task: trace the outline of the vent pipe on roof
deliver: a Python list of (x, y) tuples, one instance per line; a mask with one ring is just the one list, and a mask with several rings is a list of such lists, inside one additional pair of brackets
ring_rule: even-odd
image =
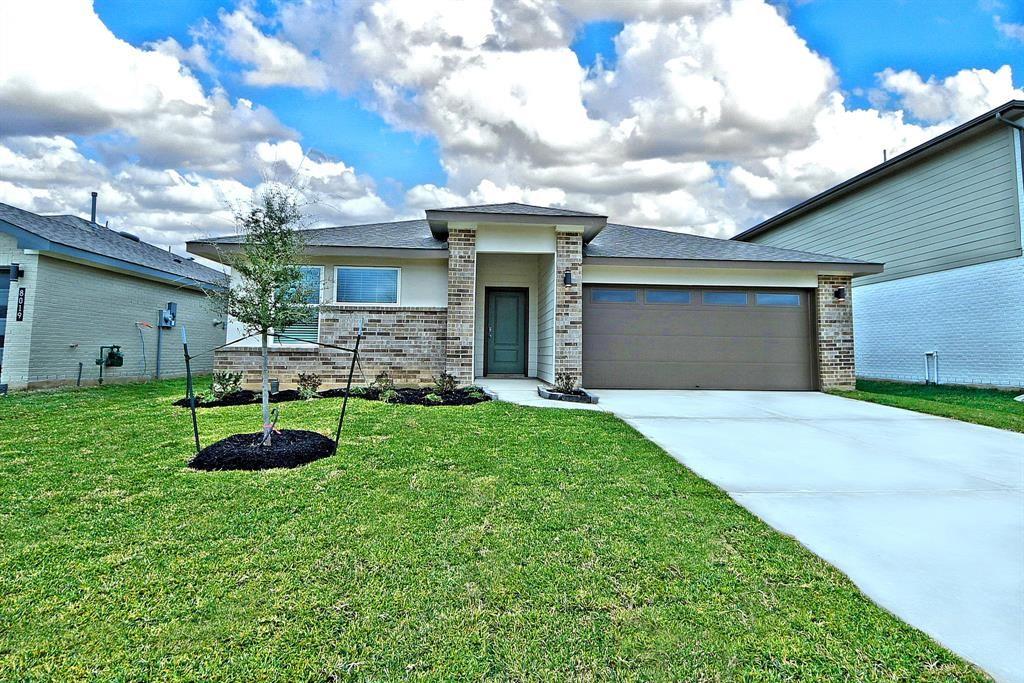
[(98, 192), (94, 191), (91, 194), (91, 222), (96, 223), (97, 207), (97, 202)]

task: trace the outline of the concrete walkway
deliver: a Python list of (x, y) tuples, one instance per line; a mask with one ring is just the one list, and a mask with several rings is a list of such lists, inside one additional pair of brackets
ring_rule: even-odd
[[(600, 390), (598, 408), (620, 416), (686, 466), (727, 491), (737, 502), (843, 571), (872, 599), (1002, 681), (1024, 682), (1024, 435), (817, 393)], [(534, 382), (508, 381), (505, 386), (486, 383), (502, 399), (530, 405), (564, 407), (570, 405), (538, 399)]]

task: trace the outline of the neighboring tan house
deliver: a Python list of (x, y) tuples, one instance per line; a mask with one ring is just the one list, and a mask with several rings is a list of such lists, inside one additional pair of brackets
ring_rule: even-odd
[(858, 374), (863, 377), (917, 382), (1024, 387), (1024, 259), (1022, 255), (1022, 227), (1024, 223), (1024, 181), (1022, 177), (1022, 130), (1024, 101), (1012, 101), (906, 152), (745, 231), (733, 238), (762, 245), (818, 251), (885, 263), (885, 272), (855, 279), (856, 359)]
[[(225, 343), (225, 327), (209, 304), (205, 291), (225, 278), (224, 274), (139, 240), (128, 233), (117, 232), (76, 216), (43, 216), (0, 203), (0, 389), (16, 390), (78, 383), (96, 384), (102, 369), (104, 382), (182, 375), (185, 369), (179, 327), (186, 324), (192, 353)], [(209, 355), (195, 361), (196, 372), (209, 372), (213, 365)], [(170, 303), (177, 314), (164, 314)]]
[[(363, 330), (361, 365), (368, 378), (385, 369), (400, 384), (424, 384), (445, 370), (467, 385), (479, 377), (534, 377), (549, 383), (565, 372), (587, 387), (823, 390), (854, 385), (850, 277), (881, 272), (880, 264), (652, 229), (607, 223), (606, 216), (517, 203), (427, 210), (425, 219), (308, 230), (304, 274), (321, 292), (322, 311), (309, 322), (281, 334), (345, 346), (351, 345), (358, 328)], [(271, 353), (272, 376), (291, 386), (299, 372), (317, 372), (329, 385), (343, 384), (351, 357), (343, 352), (279, 338)], [(259, 342), (253, 338), (217, 353), (215, 367), (244, 371), (247, 384), (259, 381)], [(215, 260), (238, 248), (238, 236), (189, 242), (188, 251)], [(236, 323), (229, 322), (229, 340), (245, 335)]]

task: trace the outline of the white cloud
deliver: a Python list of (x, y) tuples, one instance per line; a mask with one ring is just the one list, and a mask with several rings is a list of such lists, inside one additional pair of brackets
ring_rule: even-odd
[(314, 58), (308, 57), (286, 41), (266, 35), (256, 27), (253, 20), (257, 15), (245, 8), (233, 12), (220, 12), (220, 21), (223, 27), (223, 43), (229, 57), (253, 67), (243, 73), (246, 83), (259, 86), (287, 85), (323, 89), (327, 83), (326, 73), (322, 64)]
[(1024, 89), (1014, 88), (1011, 66), (1005, 65), (995, 71), (984, 69), (964, 69), (953, 75), (940, 80), (933, 76), (926, 80), (911, 70), (895, 71), (889, 68), (878, 74), (881, 86), (898, 97), (900, 105), (918, 119), (931, 122), (961, 122), (995, 107), (1012, 99), (1024, 97)]
[(1024, 23), (1007, 22), (1002, 20), (1001, 16), (997, 14), (993, 18), (994, 24), (998, 32), (1005, 37), (1010, 39), (1024, 42)]
[(177, 245), (196, 236), (231, 230), (230, 205), (246, 200), (262, 182), (289, 181), (302, 188), (313, 203), (314, 218), (332, 222), (385, 218), (393, 213), (376, 193), (374, 182), (340, 161), (324, 157), (306, 158), (294, 132), (281, 124), (271, 111), (242, 98), (233, 101), (222, 87), (207, 91), (186, 65), (212, 72), (208, 51), (197, 43), (185, 48), (172, 39), (157, 41), (141, 49), (116, 38), (103, 24), (87, 2), (65, 2), (57, 11), (43, 3), (13, 3), (6, 6), (0, 31), (0, 107), (4, 117), (0, 137), (0, 200), (40, 213), (88, 213), (90, 190), (100, 192), (100, 214), (115, 227), (131, 230), (151, 242)]
[[(21, 39), (17, 51), (0, 43), (0, 62), (10, 49), (16, 69), (0, 80), (0, 106), (11, 104), (12, 137), (0, 140), (0, 164), (12, 169), (0, 194), (45, 203), (43, 188), (65, 183), (71, 195), (54, 194), (58, 202), (76, 202), (87, 186), (102, 185), (110, 203), (158, 231), (185, 235), (207, 210), (215, 223), (222, 200), (267, 179), (299, 178), (319, 220), (334, 222), (379, 220), (391, 215), (420, 216), (422, 208), (503, 201), (559, 205), (606, 213), (615, 220), (725, 236), (880, 162), (883, 148), (893, 155), (1008, 99), (1024, 96), (1009, 69), (967, 69), (941, 78), (908, 71), (883, 70), (870, 107), (852, 107), (829, 60), (812, 50), (775, 6), (761, 0), (624, 0), (613, 3), (543, 0), (368, 0), (324, 3), (311, 0), (281, 0), (271, 16), (260, 16), (249, 3), (226, 10), (187, 48), (168, 38), (142, 51), (114, 38), (91, 12), (73, 12), (55, 28), (63, 49), (91, 53), (67, 74), (50, 42)], [(269, 111), (218, 89), (206, 91), (189, 69), (211, 72), (210, 54), (236, 61), (248, 85), (329, 88), (358, 99), (395, 127), (435, 138), (448, 181), (408, 187), (402, 208), (390, 209), (377, 193), (374, 181), (344, 162), (311, 153)], [(622, 20), (614, 65), (583, 69), (569, 45), (584, 21)], [(90, 160), (70, 135), (89, 135)], [(18, 6), (26, 26), (42, 20)]]

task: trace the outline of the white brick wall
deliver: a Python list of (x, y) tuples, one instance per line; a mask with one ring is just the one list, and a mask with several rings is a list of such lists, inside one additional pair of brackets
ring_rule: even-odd
[(938, 351), (939, 383), (1024, 387), (1024, 258), (1013, 258), (891, 281), (855, 287), (854, 296), (856, 371), (859, 377), (924, 382), (924, 352)]

